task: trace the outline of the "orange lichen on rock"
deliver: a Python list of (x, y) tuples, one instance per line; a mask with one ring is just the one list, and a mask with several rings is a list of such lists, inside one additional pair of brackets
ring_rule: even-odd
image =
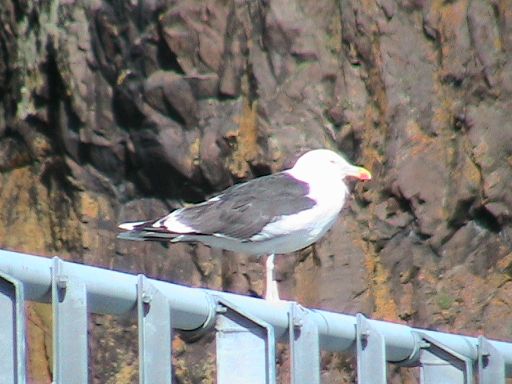
[(116, 374), (107, 381), (107, 384), (128, 384), (136, 382), (138, 379), (139, 372), (137, 366), (130, 363), (124, 363), (119, 369)]
[(51, 236), (48, 200), (46, 191), (30, 167), (21, 167), (1, 175), (0, 204), (0, 220), (3, 224), (0, 228), (0, 246), (4, 248), (35, 253), (43, 253), (47, 251)]
[(230, 138), (234, 139), (234, 152), (229, 167), (230, 171), (238, 178), (244, 178), (248, 176), (250, 172), (249, 163), (255, 160), (258, 156), (260, 152), (258, 145), (258, 138), (259, 134), (258, 127), (257, 103), (245, 99), (243, 103), (242, 112), (238, 119), (239, 128), (237, 132), (230, 132)]
[(398, 307), (392, 296), (389, 283), (390, 281), (389, 273), (381, 264), (379, 260), (379, 256), (375, 254), (367, 247), (365, 254), (365, 265), (368, 271), (371, 280), (370, 285), (371, 295), (374, 301), (374, 306), (373, 317), (384, 320), (393, 321), (399, 321), (398, 311)]

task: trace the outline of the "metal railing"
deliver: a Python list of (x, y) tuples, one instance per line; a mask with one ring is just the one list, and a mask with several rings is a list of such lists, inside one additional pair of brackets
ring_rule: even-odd
[(141, 383), (172, 383), (171, 355), (171, 333), (174, 329), (191, 332), (216, 332), (217, 383), (272, 384), (276, 382), (275, 357), (275, 342), (290, 343), (292, 384), (320, 384), (320, 350), (340, 351), (353, 350), (357, 356), (357, 383), (386, 383), (386, 368), (388, 363), (419, 367), (421, 383), (473, 383), (477, 377), (480, 384), (505, 384), (505, 377), (512, 377), (512, 343), (412, 328), (404, 325), (367, 319), (363, 315), (352, 316), (305, 308), (293, 302), (271, 303), (256, 298), (178, 285), (119, 272), (53, 259), (0, 250), (0, 383), (26, 383), (26, 376), (24, 300), (53, 303), (53, 368), (54, 382), (59, 384), (88, 383), (87, 313), (120, 315), (136, 309), (138, 320), (139, 375)]

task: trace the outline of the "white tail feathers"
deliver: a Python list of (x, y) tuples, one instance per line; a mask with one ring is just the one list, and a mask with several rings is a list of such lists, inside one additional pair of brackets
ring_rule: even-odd
[(145, 223), (147, 221), (141, 221), (137, 222), (129, 222), (123, 223), (118, 226), (120, 229), (127, 230), (133, 230), (135, 227)]
[(179, 220), (174, 213), (170, 215), (165, 218), (158, 224), (163, 223), (163, 226), (169, 231), (178, 234), (186, 234), (195, 233), (198, 231), (197, 230), (185, 224), (180, 221)]
[(188, 234), (196, 232), (194, 229), (180, 222), (175, 216), (174, 211), (173, 213), (159, 220), (153, 221), (125, 222), (119, 225), (119, 228), (126, 231), (119, 234), (117, 237), (121, 239), (140, 241), (181, 241), (180, 239), (183, 234)]

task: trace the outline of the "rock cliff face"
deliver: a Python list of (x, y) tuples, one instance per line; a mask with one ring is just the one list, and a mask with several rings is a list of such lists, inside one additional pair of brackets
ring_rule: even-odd
[[(433, 328), (512, 339), (512, 191), (512, 3), (508, 1), (463, 0), (451, 1), (254, 1), (196, 0), (125, 2), (35, 2), (0, 0), (0, 247), (44, 255), (58, 255), (80, 262), (137, 273), (184, 284), (261, 295), (263, 266), (255, 259), (198, 246), (180, 245), (165, 248), (157, 244), (135, 244), (116, 241), (116, 224), (122, 221), (157, 216), (188, 202), (195, 202), (234, 183), (283, 169), (306, 149), (325, 147), (342, 150), (348, 158), (372, 170), (374, 181), (355, 187), (355, 195), (337, 226), (315, 248), (278, 258), (277, 266), (284, 295), (307, 305)], [(133, 320), (97, 316), (90, 321), (92, 377), (95, 383), (129, 383), (135, 381), (137, 365)], [(50, 317), (47, 305), (29, 305), (30, 373), (31, 382), (50, 383)], [(209, 340), (187, 345), (178, 338), (174, 342), (176, 375), (179, 383), (213, 382), (214, 356)], [(323, 355), (324, 383), (353, 381), (351, 361), (333, 354)], [(281, 377), (286, 377), (287, 356), (283, 350)], [(391, 377), (397, 382), (410, 380), (407, 372)]]

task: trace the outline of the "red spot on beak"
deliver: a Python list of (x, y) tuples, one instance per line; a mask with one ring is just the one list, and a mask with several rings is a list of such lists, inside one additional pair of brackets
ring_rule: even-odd
[(372, 177), (370, 172), (364, 168), (363, 167), (359, 167), (358, 170), (359, 171), (356, 177), (360, 180), (371, 180)]

